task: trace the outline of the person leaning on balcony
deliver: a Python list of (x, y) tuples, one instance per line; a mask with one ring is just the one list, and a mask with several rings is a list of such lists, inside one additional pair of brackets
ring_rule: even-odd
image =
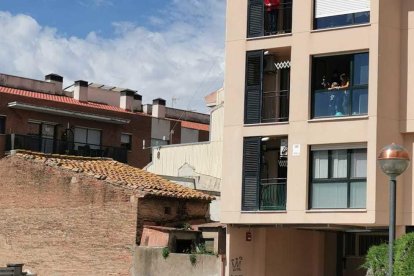
[(336, 93), (336, 98), (334, 95), (335, 101), (335, 114), (336, 116), (340, 116), (348, 114), (349, 93), (347, 89), (348, 87), (349, 89), (350, 82), (349, 84), (349, 79), (345, 73), (342, 73), (339, 77), (339, 83), (335, 82), (332, 82), (331, 87), (327, 90), (344, 90), (340, 93)]
[(270, 33), (271, 34), (276, 34), (277, 30), (277, 19), (278, 9), (280, 5), (280, 0), (264, 0), (264, 5), (266, 9), (267, 18), (268, 26), (268, 30)]

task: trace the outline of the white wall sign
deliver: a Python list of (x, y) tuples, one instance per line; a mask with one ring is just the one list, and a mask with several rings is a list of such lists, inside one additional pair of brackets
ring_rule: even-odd
[(292, 156), (300, 156), (300, 144), (293, 144), (292, 149)]

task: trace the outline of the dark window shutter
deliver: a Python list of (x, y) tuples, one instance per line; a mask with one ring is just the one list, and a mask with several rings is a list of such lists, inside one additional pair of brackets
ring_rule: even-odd
[(242, 196), (242, 211), (251, 211), (258, 210), (259, 202), (259, 194), (260, 172), (260, 137), (249, 137), (244, 139), (243, 162), (243, 173)]
[(247, 52), (246, 61), (246, 75), (245, 108), (245, 123), (248, 124), (260, 123), (261, 115), (262, 88), (263, 62), (263, 51), (261, 50), (259, 51), (255, 51)]
[(248, 37), (256, 37), (263, 36), (264, 34), (264, 9), (263, 0), (251, 0), (249, 1), (248, 12)]

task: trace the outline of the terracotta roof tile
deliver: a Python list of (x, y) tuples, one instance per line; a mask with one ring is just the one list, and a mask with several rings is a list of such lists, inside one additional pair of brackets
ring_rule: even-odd
[(194, 129), (198, 130), (209, 131), (209, 125), (205, 124), (198, 123), (186, 121), (182, 121), (181, 124), (182, 127), (187, 128)]
[(38, 162), (42, 162), (49, 166), (55, 167), (59, 167), (63, 169), (85, 174), (98, 179), (103, 180), (118, 186), (138, 191), (143, 191), (145, 195), (153, 195), (173, 198), (192, 199), (210, 201), (215, 198), (203, 193), (180, 185), (169, 181), (157, 175), (138, 168), (133, 167), (113, 160), (108, 158), (95, 158), (59, 155), (53, 155), (28, 151), (18, 150), (14, 156)]

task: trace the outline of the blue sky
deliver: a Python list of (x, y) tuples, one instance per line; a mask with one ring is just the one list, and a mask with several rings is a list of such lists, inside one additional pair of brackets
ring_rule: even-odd
[(66, 85), (79, 79), (137, 90), (144, 96), (144, 102), (151, 102), (153, 98), (164, 97), (169, 105), (173, 97), (178, 98), (176, 106), (204, 111), (203, 96), (223, 86), (224, 62), (224, 36), (225, 0), (99, 0), (0, 0), (0, 50), (0, 69), (3, 73), (39, 79), (52, 72), (62, 75)]

